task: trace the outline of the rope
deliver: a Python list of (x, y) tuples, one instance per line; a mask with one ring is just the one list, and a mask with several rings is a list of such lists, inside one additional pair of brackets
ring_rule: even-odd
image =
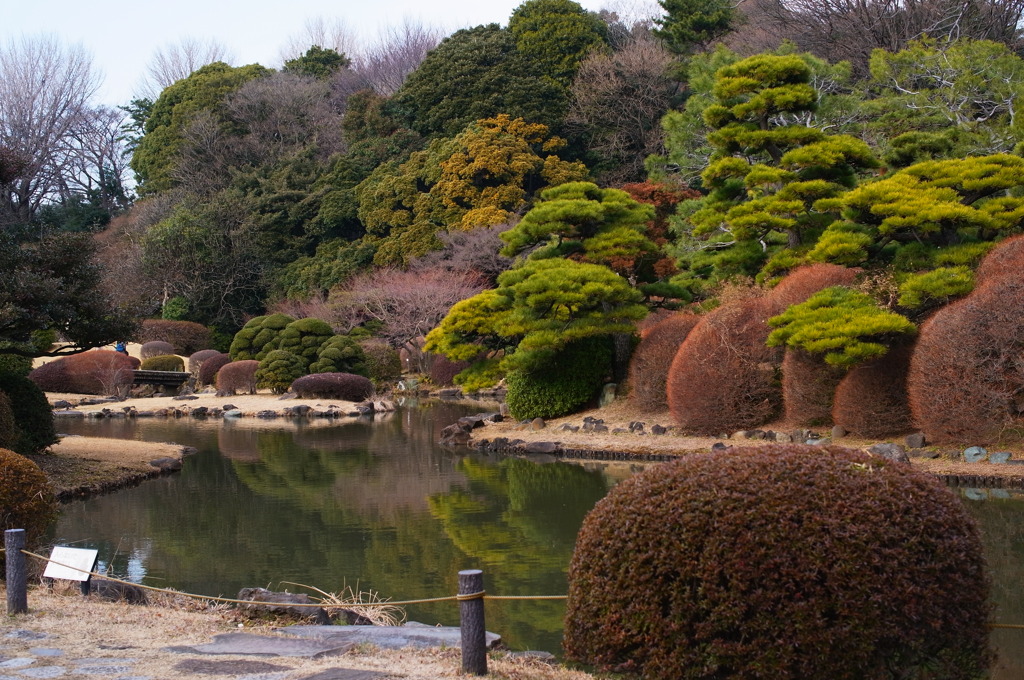
[(471, 593), (462, 594), (462, 593), (456, 595), (456, 599), (459, 601), (468, 601), (478, 599), (483, 599), (486, 594), (486, 590), (482, 590), (477, 592)]

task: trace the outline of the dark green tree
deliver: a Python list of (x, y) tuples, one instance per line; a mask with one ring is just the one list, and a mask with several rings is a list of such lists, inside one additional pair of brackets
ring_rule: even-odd
[(569, 86), (580, 64), (591, 51), (607, 49), (607, 26), (598, 15), (588, 12), (572, 0), (526, 0), (514, 10), (509, 20), (508, 29), (514, 37), (518, 51), (536, 63), (544, 75), (565, 88)]
[(665, 12), (665, 16), (655, 20), (659, 28), (654, 30), (654, 34), (663, 40), (668, 48), (677, 54), (688, 55), (705, 50), (710, 43), (732, 31), (737, 20), (736, 5), (728, 0), (659, 0), (659, 4)]
[(349, 58), (333, 49), (322, 47), (318, 45), (312, 45), (304, 54), (299, 57), (284, 62), (284, 71), (321, 79), (331, 78), (337, 72), (350, 66), (352, 62)]
[(394, 98), (395, 105), (408, 127), (424, 135), (455, 135), (475, 120), (492, 117), (502, 113), (534, 123), (543, 123), (553, 129), (558, 129), (567, 106), (564, 89), (546, 76), (539, 65), (518, 50), (513, 34), (496, 23), (458, 31), (441, 42), (409, 77)]

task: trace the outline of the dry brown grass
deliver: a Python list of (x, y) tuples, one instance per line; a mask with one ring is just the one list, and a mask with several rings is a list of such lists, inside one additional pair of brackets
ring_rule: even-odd
[[(29, 613), (7, 618), (4, 627), (45, 633), (50, 636), (43, 640), (4, 639), (4, 653), (8, 656), (30, 655), (27, 650), (36, 646), (63, 650), (63, 656), (52, 659), (51, 663), (68, 664), (75, 659), (109, 657), (113, 659), (134, 658), (133, 675), (170, 678), (182, 675), (175, 666), (183, 660), (199, 656), (165, 651), (168, 646), (191, 646), (209, 643), (214, 635), (235, 632), (271, 635), (272, 625), (248, 621), (239, 624), (233, 609), (183, 602), (179, 598), (167, 597), (148, 606), (102, 602), (67, 591), (49, 591), (40, 587), (29, 591)], [(286, 678), (300, 678), (337, 667), (385, 672), (396, 678), (428, 679), (462, 677), (460, 652), (456, 649), (426, 649), (383, 650), (369, 645), (361, 645), (340, 657), (313, 659), (293, 657), (258, 658), (293, 669)], [(528, 659), (511, 657), (502, 652), (491, 652), (489, 677), (511, 680), (589, 680), (593, 675)], [(199, 657), (220, 660), (253, 658), (217, 655)], [(0, 597), (7, 597), (0, 587)]]

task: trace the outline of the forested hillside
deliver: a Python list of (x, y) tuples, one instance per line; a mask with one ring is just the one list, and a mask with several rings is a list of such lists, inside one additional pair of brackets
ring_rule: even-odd
[[(643, 394), (645, 376), (659, 372), (668, 404), (687, 427), (695, 408), (744, 410), (727, 399), (705, 403), (711, 387), (754, 366), (769, 387), (755, 418), (782, 412), (811, 421), (830, 420), (831, 413), (802, 414), (783, 394), (821, 380), (827, 406), (841, 380), (896, 350), (910, 362), (910, 345), (958, 300), (991, 300), (999, 314), (1014, 315), (996, 291), (1013, 273), (985, 279), (976, 271), (983, 257), (1024, 223), (1024, 132), (1018, 112), (1024, 80), (1019, 0), (891, 2), (661, 0), (649, 16), (586, 11), (572, 0), (525, 0), (504, 22), (465, 28), (448, 35), (412, 23), (392, 32), (390, 40), (350, 54), (325, 39), (300, 46), (280, 67), (227, 64), (214, 52), (170, 62), (153, 92), (115, 109), (94, 104), (95, 82), (86, 56), (51, 39), (25, 39), (0, 48), (0, 257), (9, 276), (0, 289), (0, 350), (12, 357), (78, 351), (128, 337), (143, 318), (194, 322), (212, 329), (215, 347), (226, 352), (243, 324), (276, 313), (325, 322), (331, 333), (429, 353), (418, 367), (473, 389), (506, 380), (515, 415), (549, 415), (579, 408), (603, 382), (626, 378), (640, 332), (676, 309), (718, 325), (716, 332), (692, 324), (657, 351), (667, 359), (629, 380)], [(992, 416), (997, 430), (1015, 417), (1024, 377), (1007, 363), (985, 389), (1005, 395)], [(726, 336), (756, 348), (740, 367), (709, 374), (708, 362), (722, 363)], [(943, 370), (935, 349), (923, 375)], [(691, 366), (673, 350), (690, 347)], [(785, 283), (793, 272), (814, 283)], [(50, 349), (51, 334), (70, 344)]]

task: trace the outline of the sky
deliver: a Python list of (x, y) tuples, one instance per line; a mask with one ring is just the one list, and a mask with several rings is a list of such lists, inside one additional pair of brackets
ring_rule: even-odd
[[(463, 27), (489, 23), (507, 24), (509, 15), (523, 0), (312, 0), (179, 0), (172, 2), (93, 0), (42, 0), (14, 5), (15, 0), (3, 0), (2, 5), (10, 4), (0, 22), (0, 42), (26, 35), (54, 34), (65, 44), (80, 44), (92, 55), (95, 68), (105, 77), (96, 101), (112, 106), (124, 104), (143, 92), (145, 70), (155, 51), (179, 43), (182, 39), (213, 40), (226, 47), (233, 65), (256, 63), (271, 67), (279, 66), (281, 49), (290, 39), (303, 34), (307, 21), (322, 18), (330, 23), (340, 18), (351, 31), (369, 43), (382, 27), (400, 24), (407, 18), (443, 27), (446, 34)], [(576, 0), (587, 10), (632, 7), (637, 0)]]

